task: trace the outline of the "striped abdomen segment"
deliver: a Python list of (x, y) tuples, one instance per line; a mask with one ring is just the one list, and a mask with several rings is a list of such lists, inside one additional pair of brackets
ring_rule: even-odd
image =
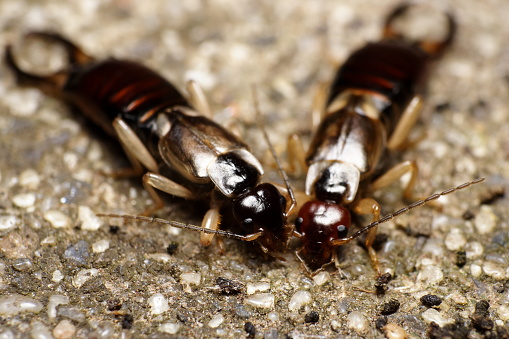
[[(121, 60), (111, 59), (78, 69), (77, 73), (72, 72), (64, 91), (71, 96), (71, 102), (80, 107), (93, 120), (102, 119), (108, 119), (110, 123), (119, 116), (128, 123), (139, 128), (148, 127), (157, 112), (165, 108), (179, 105), (188, 106), (186, 99), (165, 79), (151, 70), (137, 63)], [(94, 116), (95, 115), (102, 115), (102, 117)]]
[(383, 114), (390, 114), (389, 119), (395, 125), (399, 119), (399, 115), (416, 93), (420, 93), (426, 76), (429, 60), (429, 56), (417, 47), (397, 40), (383, 40), (379, 42), (369, 44), (353, 53), (342, 66), (337, 73), (332, 86), (329, 98), (329, 104), (339, 94), (345, 90), (355, 89), (383, 95), (395, 106)]

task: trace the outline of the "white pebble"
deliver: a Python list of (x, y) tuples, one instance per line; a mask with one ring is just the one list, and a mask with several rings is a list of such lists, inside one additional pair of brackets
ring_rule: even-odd
[(270, 289), (270, 284), (266, 282), (257, 282), (255, 283), (247, 283), (246, 286), (246, 291), (248, 295), (254, 294), (254, 293), (258, 292), (262, 292), (266, 291)]
[(42, 323), (42, 322), (38, 321), (34, 321), (31, 325), (32, 328), (30, 332), (31, 336), (32, 339), (53, 339), (53, 337), (47, 326)]
[(33, 169), (26, 169), (20, 174), (19, 178), (19, 182), (22, 187), (35, 190), (36, 189), (37, 189), (40, 183), (40, 177), (38, 173)]
[(63, 295), (51, 295), (47, 306), (47, 312), (49, 319), (55, 319), (57, 315), (57, 311), (56, 307), (63, 304), (64, 305), (69, 303), (69, 299), (67, 296)]
[(261, 308), (265, 308), (270, 309), (274, 308), (275, 302), (275, 297), (273, 294), (269, 293), (259, 293), (251, 296), (245, 299), (246, 304), (247, 304), (254, 307)]
[(466, 243), (466, 239), (463, 233), (460, 229), (456, 228), (453, 228), (446, 237), (444, 242), (448, 250), (452, 251), (456, 251), (461, 249)]
[(299, 290), (294, 294), (290, 300), (289, 305), (289, 309), (292, 313), (298, 310), (304, 305), (309, 304), (312, 300), (311, 293), (308, 291), (303, 290)]
[(224, 321), (224, 318), (222, 314), (215, 314), (208, 323), (208, 326), (212, 328), (216, 328), (220, 326)]
[(499, 306), (497, 310), (496, 309), (498, 315), (500, 318), (500, 319), (505, 321), (509, 320), (509, 306), (507, 305), (502, 305), (500, 306)]
[(482, 205), (474, 220), (474, 224), (479, 234), (486, 234), (491, 233), (494, 229), (498, 220), (497, 216), (493, 212), (491, 207), (487, 205)]
[(41, 311), (43, 307), (42, 303), (34, 299), (17, 294), (11, 294), (0, 297), (0, 314), (7, 315), (16, 315), (20, 313), (28, 312), (37, 313)]
[(474, 259), (479, 257), (483, 254), (484, 250), (484, 248), (482, 244), (478, 242), (474, 241), (470, 242), (465, 245), (465, 249), (466, 255), (468, 259)]
[(53, 336), (57, 339), (68, 339), (73, 338), (76, 332), (76, 327), (68, 320), (64, 319), (57, 324), (53, 330)]
[(104, 223), (102, 219), (96, 216), (94, 212), (87, 206), (79, 206), (78, 213), (78, 218), (81, 222), (81, 229), (84, 230), (94, 231), (99, 229), (103, 224)]
[(102, 253), (106, 251), (109, 248), (110, 244), (110, 240), (106, 239), (102, 239), (92, 244), (92, 249), (94, 253)]
[(267, 318), (270, 320), (275, 322), (279, 320), (279, 314), (276, 312), (271, 312), (267, 314)]
[(10, 229), (20, 224), (20, 219), (15, 216), (11, 215), (3, 215), (5, 216), (0, 216), (0, 230), (5, 230)]
[(169, 323), (164, 323), (159, 326), (158, 331), (170, 334), (176, 334), (180, 328), (180, 324), (176, 323), (172, 323), (168, 322)]
[(97, 269), (93, 268), (91, 269), (86, 269), (80, 270), (72, 280), (72, 285), (77, 288), (79, 288), (87, 281), (91, 278), (98, 275), (99, 271)]
[(160, 293), (156, 293), (148, 299), (148, 303), (151, 308), (151, 313), (154, 315), (162, 314), (162, 313), (166, 312), (169, 308), (168, 302), (166, 298)]
[(506, 275), (504, 269), (498, 265), (492, 262), (488, 261), (487, 263), (486, 261), (482, 267), (484, 273), (489, 276), (497, 280), (500, 280), (505, 279)]
[(52, 281), (58, 283), (62, 280), (64, 276), (60, 270), (54, 270), (52, 276)]
[(394, 323), (388, 323), (384, 328), (385, 334), (388, 339), (404, 339), (408, 337), (408, 333), (401, 327), (398, 325)]
[(442, 281), (444, 277), (442, 270), (439, 267), (435, 266), (426, 266), (422, 268), (417, 277), (417, 281), (418, 280), (427, 284), (436, 284)]
[(72, 223), (71, 219), (68, 216), (61, 212), (56, 210), (50, 210), (44, 213), (44, 219), (50, 223), (52, 227), (57, 228), (67, 228), (71, 227)]
[(180, 277), (180, 281), (184, 286), (184, 290), (189, 293), (193, 292), (192, 291), (190, 286), (192, 285), (199, 286), (201, 281), (201, 275), (198, 273), (182, 273)]
[(364, 333), (368, 328), (368, 321), (366, 317), (361, 313), (357, 311), (352, 311), (354, 312), (349, 313), (347, 317), (347, 324), (349, 328), (360, 334)]
[(12, 199), (13, 203), (18, 207), (22, 208), (26, 208), (33, 207), (35, 203), (36, 199), (36, 197), (34, 193), (22, 193), (15, 195)]
[(319, 286), (323, 285), (324, 284), (328, 281), (330, 280), (330, 273), (326, 271), (322, 271), (320, 272), (314, 276), (313, 275), (313, 280), (316, 285)]
[(435, 309), (431, 308), (429, 308), (429, 309), (423, 312), (421, 316), (425, 322), (429, 324), (429, 323), (434, 322), (440, 326), (441, 327), (454, 322), (452, 319), (444, 317)]
[(480, 276), (482, 272), (482, 269), (480, 265), (476, 264), (472, 264), (470, 267), (470, 271), (473, 277), (477, 277), (476, 278)]

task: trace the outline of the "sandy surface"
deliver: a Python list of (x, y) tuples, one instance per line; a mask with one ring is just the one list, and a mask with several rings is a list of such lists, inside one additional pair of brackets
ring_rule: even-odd
[[(384, 296), (361, 291), (374, 289), (375, 275), (364, 249), (352, 243), (342, 251), (344, 278), (330, 270), (311, 280), (291, 255), (285, 264), (266, 259), (250, 245), (226, 240), (227, 254), (219, 255), (217, 246), (201, 248), (197, 234), (151, 225), (96, 219), (94, 213), (139, 213), (152, 203), (138, 180), (118, 180), (100, 175), (100, 171), (124, 167), (126, 162), (118, 148), (69, 111), (67, 107), (33, 90), (18, 89), (6, 67), (0, 65), (0, 338), (97, 337), (241, 337), (254, 330), (259, 338), (384, 337), (396, 338), (453, 335), (473, 338), (509, 336), (509, 234), (507, 200), (503, 193), (509, 184), (509, 113), (508, 78), (509, 4), (503, 1), (432, 1), (453, 12), (459, 24), (457, 41), (436, 67), (430, 83), (424, 117), (415, 130), (417, 136), (427, 132), (426, 139), (401, 155), (401, 159), (415, 159), (421, 168), (416, 191), (426, 195), (483, 175), (487, 183), (444, 199), (442, 208), (424, 207), (380, 228), (388, 238), (379, 251), (383, 269), (396, 274)], [(268, 122), (269, 133), (284, 160), (285, 137), (293, 131), (309, 138), (310, 106), (318, 83), (331, 80), (335, 69), (353, 49), (379, 37), (382, 19), (397, 2), (363, 1), (152, 1), (30, 1), (4, 0), (0, 2), (0, 45), (18, 42), (22, 32), (37, 29), (60, 31), (96, 57), (117, 56), (141, 61), (159, 71), (181, 89), (189, 78), (198, 81), (204, 88), (219, 123), (237, 122), (255, 154), (265, 161), (269, 180), (278, 180), (254, 123), (250, 85), (258, 85), (262, 110)], [(58, 69), (64, 62), (59, 51), (42, 44), (33, 44), (17, 53), (25, 66), (40, 70)], [(203, 210), (193, 202), (170, 201), (158, 216), (199, 224)], [(397, 185), (376, 194), (386, 214), (404, 205), (400, 189)], [(226, 295), (215, 285), (219, 277), (236, 280), (245, 286), (238, 294)], [(419, 299), (426, 294), (440, 296), (441, 306), (429, 309)], [(383, 318), (382, 308), (393, 299), (400, 302), (399, 310)], [(466, 252), (466, 265), (457, 265), (462, 250)], [(304, 178), (294, 178), (292, 185), (301, 189)], [(166, 249), (171, 243), (179, 246), (170, 256)], [(151, 307), (158, 296), (162, 302), (162, 308)]]

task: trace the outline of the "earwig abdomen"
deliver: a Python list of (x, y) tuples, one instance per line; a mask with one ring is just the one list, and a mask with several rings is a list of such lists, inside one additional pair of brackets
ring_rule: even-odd
[(383, 41), (368, 44), (351, 55), (338, 71), (331, 87), (328, 101), (329, 105), (339, 94), (346, 90), (358, 90), (367, 94), (378, 94), (386, 98), (390, 105), (382, 109), (381, 120), (384, 120), (389, 135), (397, 124), (405, 108), (416, 93), (422, 92), (431, 58), (418, 47), (399, 40), (381, 40)]

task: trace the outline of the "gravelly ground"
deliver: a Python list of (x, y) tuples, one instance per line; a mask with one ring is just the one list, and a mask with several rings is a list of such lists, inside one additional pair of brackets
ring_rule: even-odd
[[(227, 253), (220, 256), (216, 246), (201, 248), (196, 234), (149, 225), (124, 224), (94, 219), (94, 212), (140, 213), (151, 203), (138, 180), (114, 180), (99, 173), (127, 164), (116, 146), (70, 113), (68, 108), (32, 90), (18, 90), (5, 66), (0, 66), (0, 197), (0, 338), (95, 337), (238, 337), (256, 330), (256, 337), (398, 337), (447, 334), (472, 338), (509, 337), (509, 237), (507, 199), (503, 194), (509, 183), (508, 106), (509, 24), (505, 17), (509, 4), (501, 0), (485, 2), (450, 0), (438, 6), (454, 13), (459, 25), (457, 42), (436, 67), (430, 86), (423, 121), (416, 129), (417, 134), (427, 131), (427, 138), (401, 156), (418, 161), (421, 170), (417, 190), (424, 195), (485, 175), (487, 183), (447, 198), (441, 209), (424, 207), (380, 228), (389, 237), (379, 252), (383, 268), (396, 274), (385, 295), (376, 295), (359, 290), (373, 290), (375, 276), (364, 249), (353, 243), (342, 252), (344, 279), (330, 270), (314, 279), (308, 278), (290, 254), (285, 264), (265, 259), (249, 244), (226, 240)], [(286, 134), (294, 132), (309, 136), (309, 111), (317, 82), (331, 80), (334, 68), (355, 48), (379, 36), (381, 19), (398, 2), (360, 1), (198, 1), (46, 1), (0, 1), (0, 45), (18, 41), (21, 33), (33, 29), (56, 30), (73, 39), (94, 55), (138, 59), (163, 73), (180, 89), (188, 79), (196, 79), (205, 89), (219, 122), (238, 121), (255, 153), (266, 160), (264, 145), (254, 127), (250, 84), (257, 84), (262, 108), (278, 152), (283, 154)], [(57, 51), (35, 43), (18, 54), (35, 69), (57, 69), (63, 62)], [(169, 201), (160, 216), (199, 224), (202, 211), (194, 202)], [(398, 185), (377, 194), (386, 213), (403, 206)], [(217, 277), (237, 280), (246, 286), (239, 294), (225, 295), (216, 286)], [(420, 298), (427, 294), (439, 295), (443, 303), (434, 309), (422, 305)], [(385, 318), (381, 314), (383, 305), (396, 298), (401, 307)], [(159, 315), (149, 304), (156, 296), (169, 304)], [(166, 254), (168, 245), (179, 244), (174, 254)], [(466, 264), (460, 268), (461, 250), (466, 252)], [(269, 179), (277, 180), (277, 172), (269, 169)], [(292, 184), (301, 188), (303, 179), (295, 178)], [(315, 311), (320, 320), (311, 323)], [(99, 230), (86, 230), (100, 223)]]

